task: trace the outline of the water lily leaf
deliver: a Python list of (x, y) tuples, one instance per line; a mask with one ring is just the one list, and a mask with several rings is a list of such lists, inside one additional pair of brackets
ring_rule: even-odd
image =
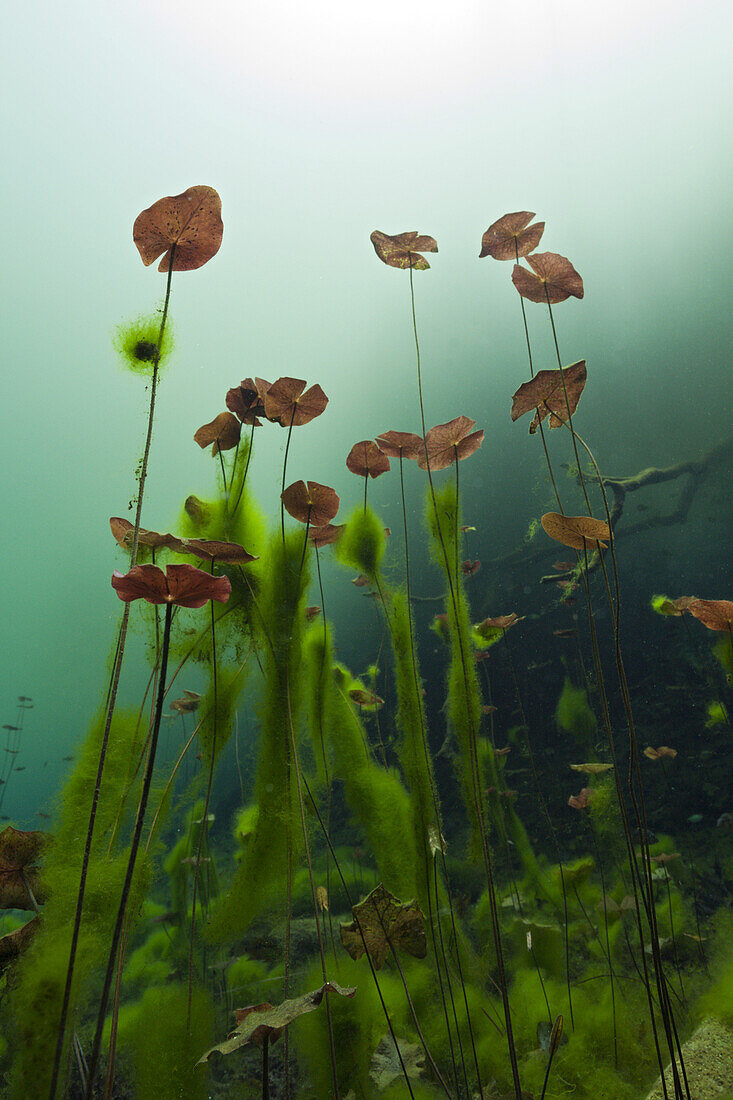
[(357, 443), (352, 447), (346, 460), (346, 465), (349, 470), (358, 476), (376, 478), (391, 469), (389, 459), (373, 440), (365, 440)]
[(733, 632), (733, 601), (725, 600), (712, 600), (694, 599), (688, 603), (687, 610), (707, 627), (712, 630)]
[(571, 795), (568, 800), (568, 805), (573, 808), (580, 810), (586, 809), (590, 803), (594, 794), (593, 788), (583, 788), (577, 796)]
[(0, 834), (0, 908), (31, 910), (35, 908), (29, 892), (31, 891), (37, 903), (45, 901), (45, 892), (40, 881), (37, 865), (41, 855), (50, 840), (48, 834), (38, 831), (22, 831), (8, 825)]
[(237, 564), (246, 564), (259, 559), (255, 556), (250, 555), (241, 545), (236, 543), (216, 540), (196, 539), (182, 539), (182, 552), (193, 555), (198, 558), (222, 563)]
[(443, 470), (455, 462), (467, 458), (481, 446), (484, 438), (484, 430), (471, 432), (476, 422), (467, 416), (460, 416), (446, 423), (438, 425), (428, 430), (425, 439), (425, 445), (418, 457), (417, 461), (421, 469), (426, 469), (429, 461), (431, 471)]
[(542, 527), (549, 536), (567, 546), (581, 550), (587, 545), (592, 550), (596, 541), (600, 547), (606, 547), (606, 540), (610, 539), (610, 530), (607, 522), (584, 516), (575, 517), (563, 515), (559, 513), (550, 512), (541, 517)]
[(220, 451), (232, 449), (239, 443), (242, 425), (240, 420), (230, 412), (222, 412), (215, 417), (213, 421), (201, 426), (194, 434), (194, 441), (203, 449), (211, 444), (214, 457)]
[(267, 1002), (237, 1010), (235, 1014), (236, 1027), (224, 1042), (213, 1047), (203, 1054), (196, 1064), (203, 1064), (215, 1053), (227, 1055), (251, 1042), (261, 1043), (266, 1036), (272, 1041), (276, 1041), (286, 1027), (300, 1016), (313, 1011), (318, 1007), (326, 993), (333, 992), (345, 997), (353, 997), (356, 991), (356, 987), (342, 987), (335, 983), (325, 982), (320, 988), (295, 998), (289, 999), (275, 1006)]
[(144, 264), (148, 266), (163, 254), (157, 270), (168, 273), (172, 249), (175, 245), (173, 271), (185, 271), (199, 268), (219, 251), (223, 234), (220, 197), (213, 188), (201, 185), (189, 188), (179, 195), (162, 198), (139, 214), (134, 223), (133, 238)]
[(385, 1035), (379, 1042), (371, 1058), (369, 1072), (370, 1078), (380, 1092), (387, 1088), (405, 1073), (412, 1080), (422, 1080), (426, 1078), (425, 1065), (425, 1054), (421, 1045), (403, 1040), (397, 1040), (402, 1063), (398, 1056), (394, 1041), (390, 1035)]
[(117, 571), (113, 572), (112, 585), (121, 600), (128, 602), (141, 598), (152, 604), (172, 603), (187, 608), (200, 608), (211, 599), (224, 603), (228, 600), (232, 586), (226, 576), (216, 577), (190, 565), (182, 564), (167, 565), (165, 573), (157, 566), (150, 564), (137, 565), (123, 575)]
[(529, 225), (536, 214), (523, 211), (505, 215), (492, 224), (483, 235), (480, 259), (488, 255), (497, 260), (514, 260), (536, 250), (544, 231), (545, 223), (541, 222)]
[(35, 916), (20, 927), (0, 937), (0, 973), (7, 969), (15, 959), (19, 957), (25, 950), (40, 926), (39, 916)]
[(317, 528), (321, 528), (330, 523), (338, 511), (340, 500), (333, 488), (314, 482), (305, 483), (301, 480), (288, 486), (280, 496), (285, 508), (292, 517), (301, 522), (308, 523)]
[(370, 238), (375, 249), (377, 256), (386, 264), (393, 267), (404, 269), (424, 270), (429, 269), (430, 264), (419, 252), (438, 252), (437, 242), (432, 237), (419, 235), (417, 231), (411, 231), (391, 236), (377, 230), (371, 233)]
[(541, 370), (528, 382), (522, 384), (513, 396), (511, 419), (515, 421), (527, 412), (533, 410), (535, 414), (529, 429), (529, 434), (535, 434), (541, 421), (549, 415), (549, 425), (550, 429), (559, 427), (575, 413), (587, 376), (586, 364), (583, 359), (563, 369), (562, 374), (560, 370)]
[(512, 275), (512, 280), (520, 295), (534, 302), (544, 303), (548, 301), (553, 304), (563, 301), (572, 296), (582, 299), (584, 294), (582, 279), (568, 259), (558, 254), (547, 253), (528, 255), (527, 260), (534, 271), (529, 271), (520, 265), (515, 264)]
[(424, 915), (415, 901), (403, 903), (385, 889), (381, 882), (363, 901), (352, 907), (354, 923), (339, 926), (342, 944), (353, 959), (358, 959), (364, 954), (365, 944), (375, 968), (380, 970), (386, 959), (391, 947), (398, 947), (417, 958), (426, 958), (427, 945)]
[(643, 752), (644, 756), (651, 760), (658, 760), (665, 757), (674, 758), (678, 755), (676, 750), (667, 746), (660, 746), (656, 749), (651, 746), (647, 746)]
[(423, 453), (425, 448), (423, 438), (413, 433), (389, 431), (376, 437), (376, 442), (380, 450), (389, 457), (411, 459), (416, 459)]
[(549, 1055), (554, 1055), (558, 1047), (568, 1043), (568, 1036), (563, 1034), (563, 1017), (559, 1015), (551, 1026), (548, 1021), (542, 1021), (537, 1024), (537, 1039), (542, 1050)]
[(613, 770), (614, 765), (610, 763), (590, 762), (586, 763), (569, 765), (572, 770), (589, 775), (596, 775), (605, 773)]
[(201, 697), (199, 693), (184, 689), (182, 697), (174, 700), (170, 703), (170, 709), (179, 713), (193, 713), (198, 709)]
[(264, 396), (264, 408), (267, 419), (276, 422), (285, 427), (305, 425), (324, 412), (328, 402), (328, 398), (320, 386), (316, 384), (305, 390), (307, 381), (283, 376), (271, 385)]
[(236, 415), (243, 424), (260, 426), (259, 416), (264, 416), (264, 399), (261, 395), (256, 384), (253, 379), (247, 378), (241, 382), (239, 386), (234, 387), (227, 391), (225, 402), (229, 410)]
[(360, 707), (367, 707), (375, 710), (381, 708), (384, 704), (384, 700), (372, 691), (360, 688), (353, 688), (348, 691), (349, 698)]
[[(183, 541), (169, 533), (160, 533), (140, 528), (138, 532), (138, 541), (139, 545), (157, 549), (162, 548), (170, 549), (180, 553), (183, 549)], [(109, 521), (112, 533), (118, 544), (126, 550), (131, 551), (134, 531), (134, 524), (122, 517), (111, 517)]]
[(345, 527), (345, 524), (335, 525), (329, 523), (319, 527), (315, 527), (311, 526), (308, 532), (308, 537), (317, 548), (334, 543), (339, 539)]

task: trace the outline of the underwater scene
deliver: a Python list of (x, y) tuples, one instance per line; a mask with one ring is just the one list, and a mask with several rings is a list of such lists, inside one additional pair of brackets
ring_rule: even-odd
[(327, 0), (308, 12), (284, 0), (264, 9), (214, 0), (206, 11), (168, 0), (105, 9), (80, 1), (61, 12), (33, 5), (16, 28), (35, 58), (30, 86), (23, 53), (10, 62), (29, 99), (7, 125), (16, 163), (6, 182), (5, 488), (0, 826), (0, 1097), (16, 1100), (328, 1100), (733, 1100), (733, 447), (726, 115), (725, 7), (644, 1), (607, 12), (575, 1), (517, 11), (409, 0), (352, 10)]

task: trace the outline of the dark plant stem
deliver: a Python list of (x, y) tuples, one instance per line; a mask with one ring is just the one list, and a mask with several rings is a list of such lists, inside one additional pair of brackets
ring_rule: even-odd
[[(285, 490), (285, 485), (287, 461), (292, 432), (293, 422), (297, 405), (294, 404), (288, 431), (283, 466), (283, 471), (281, 489), (281, 495)], [(283, 545), (285, 541), (284, 518), (284, 505), (281, 497), (281, 528)], [(286, 1042), (287, 1040), (287, 1031), (286, 1033)]]
[(231, 511), (231, 516), (234, 516), (239, 506), (245, 485), (251, 458), (253, 446), (254, 428), (255, 426), (253, 421), (251, 428), (248, 451), (244, 469), (236, 500)]
[(85, 1100), (91, 1100), (100, 1054), (105, 1015), (123, 926), (142, 832), (154, 767), (164, 699), (173, 604), (167, 602), (165, 617), (158, 691), (154, 723), (151, 736), (149, 753), (124, 882), (114, 929), (112, 935), (107, 968), (101, 996), (93, 1045), (89, 1063), (87, 1085), (84, 1096)]
[(364, 514), (366, 514), (367, 508), (367, 493), (368, 483), (369, 477), (367, 472), (364, 481), (365, 481), (364, 490)]
[(269, 1034), (265, 1033), (262, 1042), (262, 1100), (269, 1100), (270, 1093), (269, 1086)]
[(469, 753), (474, 803), (474, 811), (481, 840), (482, 853), (489, 897), (492, 931), (504, 1014), (507, 1046), (511, 1065), (515, 1100), (522, 1100), (522, 1095), (517, 1056), (514, 1040), (495, 889), (493, 863), (484, 823), (480, 792), (481, 787), (476, 744), (476, 733), (471, 712), (471, 699), (466, 661), (460, 627), (458, 601), (438, 511), (426, 439), (426, 426), (422, 388), (421, 359), (416, 319), (413, 274), (413, 270), (410, 266), (409, 273), (413, 331), (415, 339), (418, 394), (427, 473), (437, 533), (443, 556), (455, 622), (456, 634), (463, 671), (467, 722), (469, 729)]
[[(49, 1100), (55, 1100), (69, 1010), (73, 978), (93, 836), (112, 719), (114, 712), (125, 648), (130, 610), (130, 604), (126, 602), (119, 632), (113, 669), (107, 698), (105, 723), (86, 837), (65, 985), (59, 1022), (49, 1096)], [(170, 251), (164, 304), (153, 366), (147, 432), (138, 485), (136, 511), (131, 550), (131, 569), (136, 565), (143, 499), (152, 435), (161, 349), (167, 319), (176, 247), (174, 242)]]

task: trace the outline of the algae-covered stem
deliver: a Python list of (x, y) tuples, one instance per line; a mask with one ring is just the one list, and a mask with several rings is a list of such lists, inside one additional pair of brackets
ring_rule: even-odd
[[(130, 604), (125, 602), (106, 705), (106, 716), (85, 845), (64, 991), (49, 1096), (49, 1100), (54, 1100), (57, 1088), (68, 1016), (73, 978), (93, 836), (112, 719), (114, 713), (125, 648), (130, 609)], [(157, 344), (153, 358), (149, 412), (146, 439), (139, 477), (135, 521), (132, 538), (130, 569), (136, 565), (143, 498), (152, 436), (162, 342), (164, 337), (170, 298), (176, 246), (174, 241), (170, 250), (165, 297)]]
[(172, 616), (174, 604), (167, 601), (166, 607), (156, 708), (148, 758), (124, 882), (111, 942), (107, 969), (101, 996), (93, 1045), (88, 1065), (88, 1076), (83, 1100), (91, 1100), (94, 1088), (94, 1081), (99, 1060), (105, 1016), (129, 894), (142, 832), (154, 767), (164, 699)]
[[(456, 621), (456, 630), (463, 670), (467, 717), (469, 725), (471, 774), (477, 822), (479, 829), (489, 896), (492, 928), (505, 1022), (507, 1046), (511, 1065), (513, 1084), (516, 1100), (521, 1100), (522, 1094), (511, 1016), (495, 892), (493, 864), (484, 825), (480, 800), (480, 782), (475, 739), (476, 735), (470, 711), (470, 695), (465, 655), (458, 620), (458, 601), (451, 571), (437, 507), (428, 451), (422, 387), (421, 364), (415, 307), (413, 269), (410, 265), (409, 272), (412, 318), (416, 352), (418, 393), (427, 472), (437, 531), (444, 559), (450, 595)], [(479, 1076), (478, 1085), (481, 1092), (481, 1082)]]

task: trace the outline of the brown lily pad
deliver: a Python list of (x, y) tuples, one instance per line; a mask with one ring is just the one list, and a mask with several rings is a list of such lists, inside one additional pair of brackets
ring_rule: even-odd
[(307, 381), (283, 376), (271, 385), (264, 396), (264, 408), (267, 419), (276, 422), (285, 427), (305, 425), (323, 413), (328, 403), (328, 399), (321, 387), (316, 384), (306, 390)]
[(571, 795), (568, 800), (568, 805), (573, 808), (580, 810), (586, 809), (589, 805), (592, 799), (594, 792), (592, 788), (583, 788), (577, 796)]
[(264, 399), (261, 395), (256, 384), (253, 379), (247, 378), (242, 381), (239, 386), (231, 388), (227, 393), (225, 402), (229, 410), (244, 424), (259, 426), (261, 422), (257, 417), (264, 416)]
[(422, 437), (413, 433), (388, 431), (375, 438), (381, 452), (391, 458), (417, 459), (420, 455), (424, 453), (425, 445)]
[(389, 459), (372, 440), (365, 440), (357, 443), (352, 447), (346, 460), (346, 466), (352, 473), (365, 478), (371, 477), (373, 479), (390, 470), (390, 464)]
[(8, 825), (0, 834), (0, 909), (14, 909), (31, 910), (35, 908), (29, 892), (35, 897), (36, 902), (41, 903), (45, 900), (45, 893), (39, 878), (38, 863), (42, 853), (49, 841), (48, 834), (38, 831), (22, 831)]
[(673, 749), (668, 746), (660, 746), (656, 748), (648, 746), (643, 750), (643, 755), (650, 760), (657, 760), (665, 758), (669, 758), (674, 759), (677, 755), (677, 750)]
[(358, 688), (353, 688), (348, 691), (349, 698), (360, 707), (369, 707), (375, 709), (381, 708), (384, 704), (384, 700), (374, 692), (369, 690)]
[(694, 599), (688, 603), (687, 610), (710, 630), (733, 632), (733, 601), (725, 600), (714, 600)]
[(463, 575), (468, 576), (475, 575), (480, 570), (481, 566), (480, 560), (472, 560), (468, 559), (461, 562), (461, 571)]
[(133, 226), (133, 239), (144, 264), (148, 266), (162, 255), (158, 270), (168, 273), (171, 253), (174, 248), (173, 271), (184, 271), (196, 269), (202, 266), (219, 251), (223, 234), (220, 197), (213, 188), (206, 186), (193, 186), (179, 195), (162, 198), (138, 215)]
[(437, 252), (438, 248), (436, 240), (429, 236), (419, 235), (417, 231), (410, 231), (395, 235), (388, 235), (380, 231), (376, 230), (371, 233), (370, 238), (375, 249), (377, 256), (388, 266), (404, 269), (424, 270), (429, 269), (430, 263), (419, 253), (426, 252)]
[(587, 545), (591, 550), (595, 543), (604, 548), (610, 536), (608, 524), (604, 521), (584, 516), (575, 517), (553, 512), (548, 512), (541, 517), (542, 527), (549, 536), (567, 546), (581, 550)]
[(545, 228), (545, 222), (529, 224), (536, 215), (532, 213), (524, 211), (504, 215), (490, 226), (483, 235), (480, 259), (488, 255), (497, 260), (514, 260), (536, 250)]
[[(183, 541), (169, 533), (160, 533), (140, 528), (138, 532), (138, 544), (156, 549), (163, 548), (170, 549), (179, 553), (183, 551)], [(111, 517), (109, 521), (112, 533), (119, 546), (131, 552), (134, 532), (134, 524), (122, 517)]]
[(516, 263), (512, 275), (512, 280), (520, 295), (534, 302), (544, 303), (548, 301), (552, 304), (561, 302), (572, 296), (582, 299), (584, 294), (582, 279), (568, 259), (558, 254), (547, 253), (528, 255), (527, 260), (534, 271), (530, 271)]
[(137, 565), (123, 575), (117, 571), (113, 572), (112, 585), (121, 600), (128, 602), (141, 598), (152, 604), (172, 604), (188, 608), (200, 608), (212, 599), (222, 602), (228, 601), (232, 586), (227, 576), (217, 577), (187, 564), (167, 565), (165, 573), (157, 566), (150, 564)]
[(35, 916), (23, 925), (0, 937), (0, 973), (6, 970), (26, 949), (40, 926), (39, 916)]
[(201, 426), (194, 434), (194, 441), (203, 449), (212, 444), (212, 455), (235, 448), (240, 440), (242, 423), (230, 412), (222, 412), (215, 417), (213, 421)]
[(355, 919), (350, 925), (340, 924), (340, 935), (343, 946), (354, 960), (358, 959), (365, 953), (365, 944), (375, 968), (380, 969), (384, 963), (391, 947), (398, 947), (417, 958), (425, 958), (427, 954), (427, 945), (424, 915), (415, 901), (402, 903), (380, 884), (362, 901), (351, 908)]
[(308, 537), (314, 545), (318, 548), (334, 543), (339, 539), (345, 527), (345, 524), (335, 525), (329, 523), (319, 527), (315, 527), (311, 526), (308, 532)]
[(428, 430), (425, 439), (427, 458), (424, 450), (418, 457), (418, 464), (421, 469), (426, 469), (429, 463), (432, 472), (450, 467), (455, 462), (467, 458), (481, 446), (484, 438), (484, 430), (472, 432), (475, 421), (465, 416), (460, 416), (446, 423), (438, 425)]
[(174, 700), (170, 703), (170, 709), (178, 713), (193, 713), (198, 709), (201, 697), (199, 693), (184, 689), (182, 697)]
[(267, 1002), (236, 1010), (235, 1017), (236, 1027), (224, 1042), (213, 1047), (203, 1054), (196, 1064), (204, 1064), (215, 1052), (226, 1056), (251, 1042), (262, 1043), (266, 1037), (271, 1041), (276, 1041), (287, 1027), (300, 1016), (313, 1011), (319, 1006), (325, 994), (331, 992), (347, 997), (353, 997), (356, 991), (356, 987), (343, 987), (331, 982), (325, 982), (321, 987), (304, 995), (284, 1001), (278, 1005), (274, 1006)]
[(255, 556), (251, 555), (239, 544), (224, 541), (200, 539), (193, 538), (182, 540), (183, 548), (181, 552), (190, 554), (202, 559), (231, 564), (246, 564), (259, 559)]
[(541, 370), (528, 382), (522, 384), (513, 396), (511, 419), (515, 421), (527, 412), (534, 410), (534, 416), (529, 429), (529, 434), (535, 434), (541, 421), (548, 416), (550, 429), (559, 427), (575, 413), (587, 376), (586, 364), (583, 359), (562, 370)]
[(305, 482), (301, 480), (288, 486), (280, 496), (286, 510), (295, 519), (318, 528), (330, 523), (338, 511), (340, 500), (333, 488), (314, 482)]

